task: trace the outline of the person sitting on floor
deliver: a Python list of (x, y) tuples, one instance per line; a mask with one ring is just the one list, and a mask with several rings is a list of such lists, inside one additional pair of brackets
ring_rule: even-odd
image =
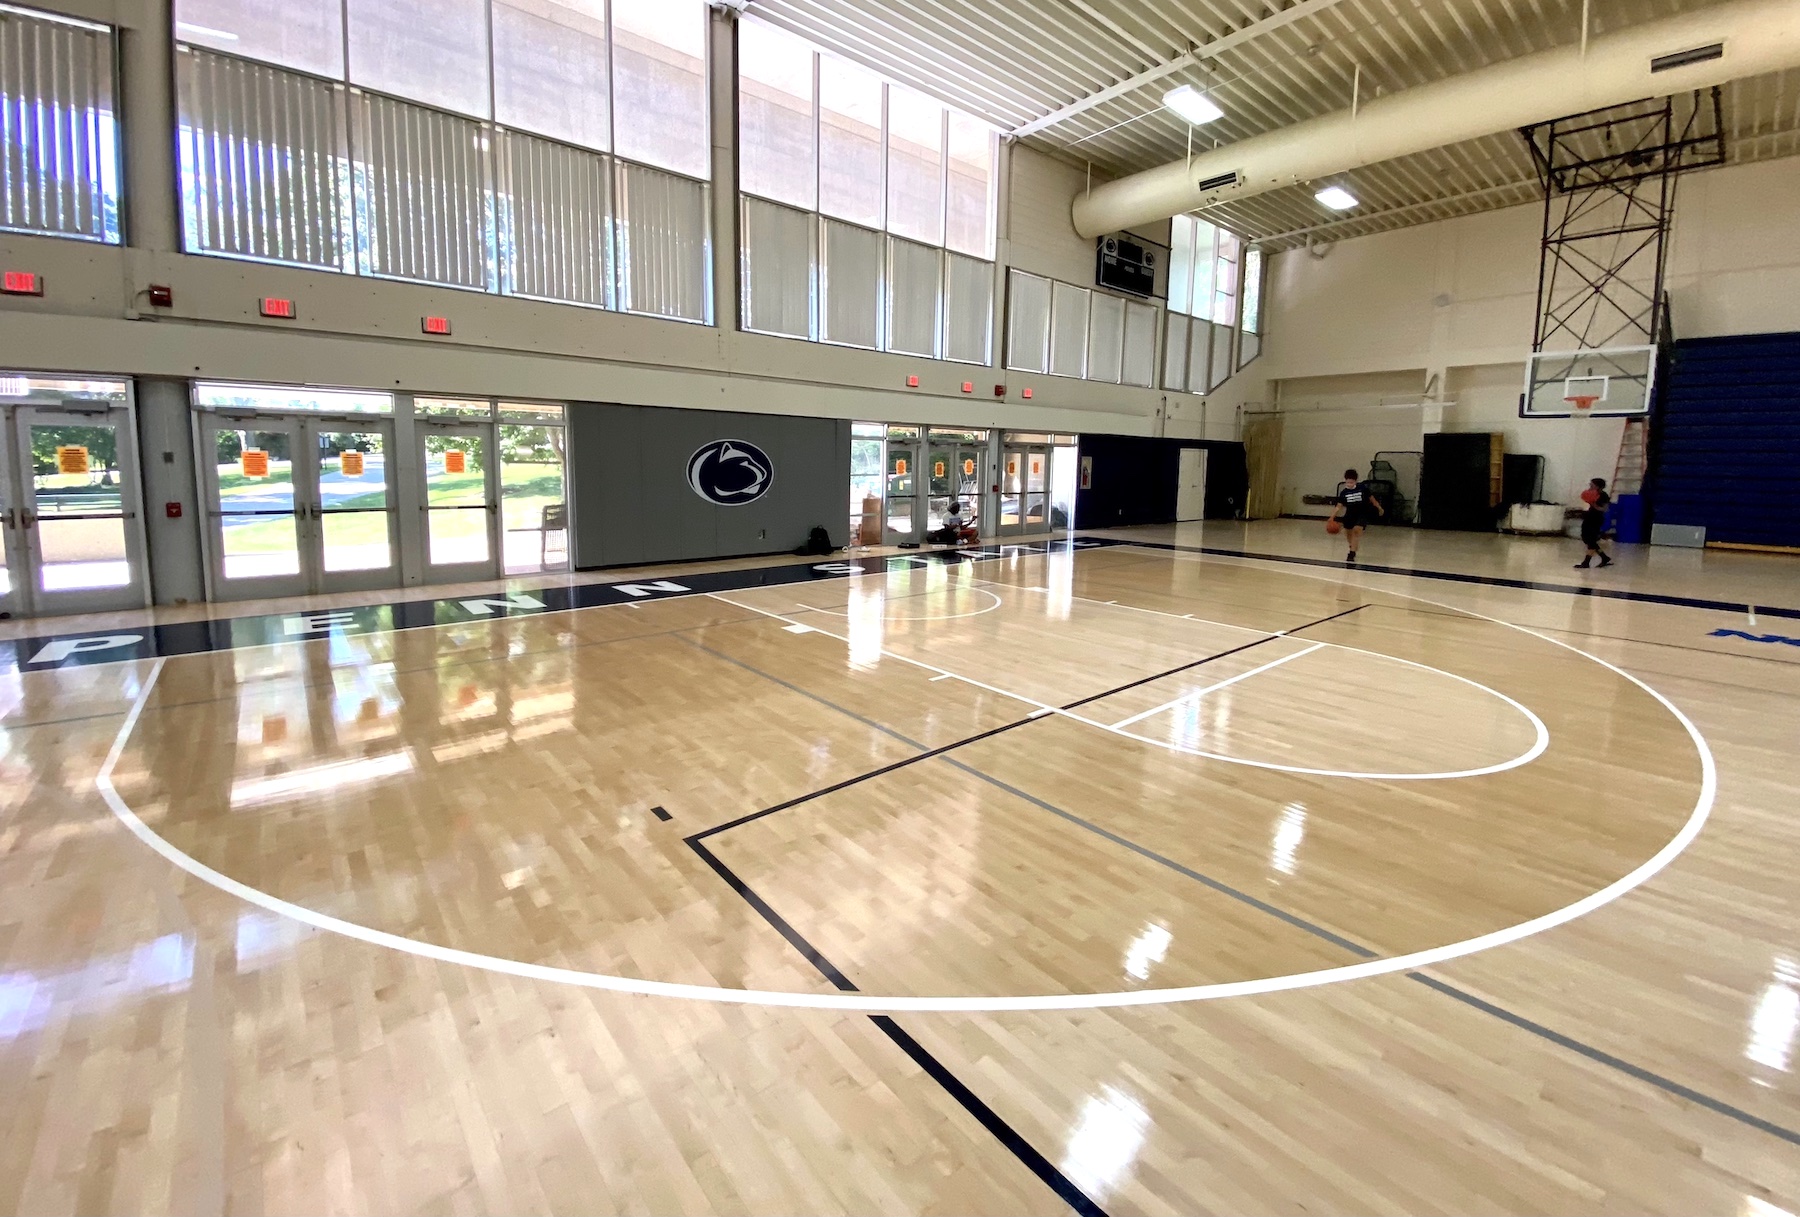
[(942, 526), (927, 533), (926, 542), (934, 544), (961, 544), (964, 525), (960, 500), (951, 500), (942, 518)]

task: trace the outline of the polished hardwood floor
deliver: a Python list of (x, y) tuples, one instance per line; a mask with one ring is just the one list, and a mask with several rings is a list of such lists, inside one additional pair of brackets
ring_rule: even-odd
[(1127, 544), (592, 608), (36, 672), (0, 679), (0, 1213), (906, 1213), (1615, 1212), (1779, 1214), (1800, 1210), (1800, 763), (1800, 618), (1800, 566), (1791, 559), (1633, 551), (1614, 572), (1570, 572), (1567, 544), (1372, 532), (1353, 571), (1314, 526), (1284, 523), (1120, 531)]

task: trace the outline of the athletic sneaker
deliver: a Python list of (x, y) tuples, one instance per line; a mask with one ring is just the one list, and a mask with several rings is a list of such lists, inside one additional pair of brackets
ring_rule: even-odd
[(1347, 554), (1346, 561), (1347, 564), (1355, 564), (1357, 560), (1357, 555), (1353, 550)]
[(1601, 569), (1607, 567), (1613, 564), (1613, 560), (1606, 556), (1602, 555), (1600, 565)]

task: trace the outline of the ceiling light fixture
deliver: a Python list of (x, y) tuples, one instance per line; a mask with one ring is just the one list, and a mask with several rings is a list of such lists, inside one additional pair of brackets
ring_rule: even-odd
[(1189, 84), (1183, 84), (1165, 93), (1162, 99), (1163, 105), (1193, 125), (1202, 125), (1223, 117), (1223, 112), (1213, 101)]
[(1359, 203), (1358, 199), (1343, 187), (1332, 185), (1319, 190), (1315, 195), (1315, 199), (1323, 205), (1334, 210), (1343, 211), (1357, 207)]

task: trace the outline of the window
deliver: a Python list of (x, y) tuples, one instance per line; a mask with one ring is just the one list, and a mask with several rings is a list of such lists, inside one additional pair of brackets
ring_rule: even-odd
[[(1172, 218), (1168, 340), (1163, 387), (1200, 393), (1209, 392), (1223, 383), (1236, 367), (1248, 362), (1260, 348), (1260, 342), (1240, 337), (1240, 305), (1253, 324), (1260, 324), (1262, 260), (1260, 250), (1246, 250), (1238, 236), (1189, 214)], [(1177, 339), (1186, 339), (1186, 359), (1177, 357)], [(1194, 318), (1191, 324), (1176, 321), (1181, 314)]]
[(1262, 335), (1261, 299), (1262, 295), (1264, 257), (1261, 249), (1252, 247), (1246, 251), (1243, 258), (1243, 273), (1238, 366), (1240, 370), (1260, 354)]
[(187, 251), (389, 277), (700, 321), (710, 317), (710, 211), (704, 182), (710, 175), (705, 69), (708, 20), (702, 0), (176, 0), (179, 173)]
[(743, 22), (740, 32), (739, 121), (740, 184), (743, 191), (812, 211), (817, 208), (817, 165), (815, 153), (814, 95), (815, 55), (809, 43), (763, 22)]
[(1157, 308), (1095, 290), (1012, 270), (1009, 274), (1007, 366), (1014, 369), (1077, 378), (1150, 387), (1155, 377)]
[(946, 111), (941, 105), (901, 87), (889, 85), (888, 232), (930, 244), (942, 244), (944, 236), (943, 195), (943, 165)]
[(464, 114), (488, 118), (490, 105), (488, 75), (489, 55), (486, 7), (482, 0), (346, 0), (350, 78), (354, 82), (400, 97)]
[(610, 91), (605, 0), (494, 0), (492, 7), (495, 117), (499, 123), (603, 152), (611, 147)]
[(0, 8), (0, 183), (0, 229), (86, 239), (115, 244), (120, 241), (118, 134), (113, 105), (114, 36), (108, 26)]
[[(750, 17), (739, 21), (739, 185), (746, 198), (740, 251), (745, 329), (980, 364), (991, 360), (996, 129), (817, 49), (798, 37)], [(818, 214), (813, 245), (804, 251), (785, 241), (776, 255), (775, 213), (764, 209), (762, 199)], [(816, 301), (808, 330), (799, 329), (801, 287), (809, 281)]]
[(615, 148), (620, 156), (703, 180), (710, 179), (706, 74), (707, 10), (702, 0), (613, 0)]
[(820, 139), (819, 210), (825, 214), (878, 230), (885, 226), (885, 177), (882, 150), (884, 85), (877, 76), (831, 56), (821, 55), (820, 60)]
[(997, 133), (985, 124), (953, 111), (949, 119), (949, 158), (946, 244), (949, 248), (981, 258), (991, 259), (993, 255), (995, 210), (993, 192), (997, 142)]
[(208, 47), (237, 56), (285, 66), (332, 79), (344, 80), (342, 0), (175, 0), (175, 37), (179, 42)]

